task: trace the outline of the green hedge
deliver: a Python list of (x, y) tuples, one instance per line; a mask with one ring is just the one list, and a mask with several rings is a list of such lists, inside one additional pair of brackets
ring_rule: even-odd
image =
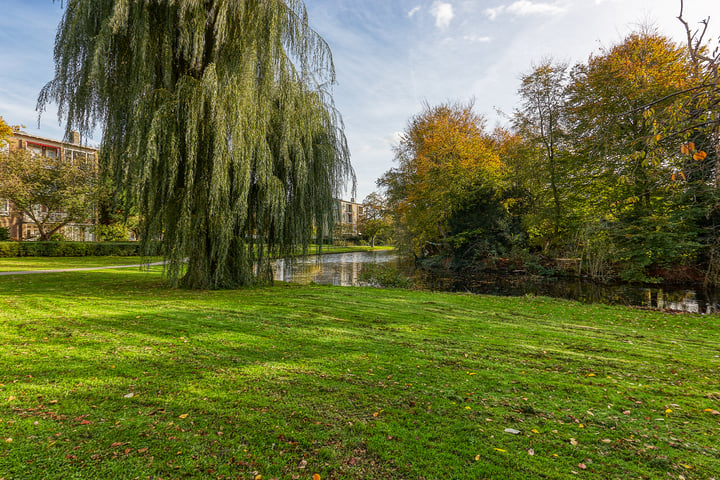
[[(99, 256), (142, 256), (140, 242), (58, 242), (52, 241), (34, 242), (0, 242), (0, 257), (21, 257), (25, 256), (56, 257)], [(151, 253), (155, 254), (161, 252), (158, 244)]]

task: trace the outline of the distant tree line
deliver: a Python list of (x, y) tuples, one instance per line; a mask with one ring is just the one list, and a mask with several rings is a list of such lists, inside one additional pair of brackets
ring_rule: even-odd
[(484, 117), (475, 113), (472, 102), (427, 106), (411, 119), (395, 151), (396, 166), (379, 179), (387, 218), (391, 218), (396, 242), (421, 259), (440, 258), (457, 271), (471, 272), (497, 268), (533, 268), (542, 272), (552, 271), (560, 259), (579, 259), (580, 273), (599, 279), (621, 279), (627, 281), (704, 280), (710, 284), (720, 284), (720, 171), (718, 167), (720, 88), (718, 81), (718, 50), (711, 51), (703, 39), (706, 30), (692, 33), (680, 14), (688, 33), (687, 45), (679, 44), (649, 27), (630, 33), (623, 41), (574, 66), (548, 59), (541, 60), (520, 78), (519, 103), (509, 127), (488, 131)]

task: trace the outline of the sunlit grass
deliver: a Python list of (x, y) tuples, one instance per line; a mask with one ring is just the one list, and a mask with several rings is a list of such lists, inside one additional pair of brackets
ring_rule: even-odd
[(111, 266), (134, 265), (141, 264), (145, 261), (150, 263), (162, 260), (162, 257), (152, 257), (144, 259), (138, 256), (93, 256), (89, 257), (0, 257), (0, 271), (7, 272), (22, 271), (64, 269), (81, 268), (87, 268)]
[(663, 314), (608, 306), (590, 306), (541, 298), (503, 298), (393, 290), (283, 285), (270, 288), (212, 292), (174, 290), (164, 287), (158, 267), (149, 273), (131, 269), (0, 278), (0, 442), (0, 478), (257, 478), (375, 478), (506, 478), (665, 478), (708, 479), (716, 476), (720, 462), (718, 427), (720, 404), (720, 337), (717, 317)]
[[(0, 272), (10, 272), (40, 270), (64, 269), (132, 265), (162, 261), (162, 257), (153, 257), (145, 258), (137, 256), (88, 256), (86, 257), (0, 257)], [(370, 251), (392, 250), (392, 247), (379, 246), (374, 248), (366, 246), (323, 246), (321, 250), (313, 244), (307, 252), (311, 255), (318, 253), (328, 254), (333, 253), (344, 253)]]

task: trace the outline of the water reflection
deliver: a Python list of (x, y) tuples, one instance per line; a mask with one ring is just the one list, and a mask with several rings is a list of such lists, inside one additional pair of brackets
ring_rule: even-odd
[(313, 256), (291, 260), (282, 259), (277, 261), (274, 266), (274, 278), (279, 281), (307, 284), (311, 283), (328, 284), (339, 286), (359, 286), (359, 278), (363, 265), (374, 263), (390, 263), (398, 261), (398, 257), (395, 253), (388, 251), (378, 251), (374, 252), (356, 252)]
[(465, 290), (477, 293), (510, 296), (533, 295), (553, 297), (579, 301), (585, 303), (595, 303), (614, 304), (706, 314), (720, 312), (720, 293), (716, 290), (707, 290), (700, 288), (688, 288), (679, 286), (652, 287), (640, 285), (604, 285), (582, 279), (573, 278), (563, 279), (556, 279), (528, 276), (495, 276), (476, 279), (463, 284), (457, 282), (445, 289), (459, 291)]
[(343, 286), (360, 286), (359, 278), (364, 266), (371, 263), (390, 264), (403, 270), (407, 276), (412, 276), (419, 287), (435, 290), (458, 291), (505, 296), (537, 295), (574, 300), (586, 303), (596, 303), (615, 304), (698, 313), (720, 313), (720, 291), (678, 287), (654, 287), (631, 285), (601, 285), (587, 280), (572, 278), (559, 278), (554, 279), (527, 275), (501, 275), (477, 277), (461, 280), (438, 276), (414, 271), (412, 265), (402, 262), (399, 256), (391, 251), (357, 252), (314, 256), (293, 260), (278, 260), (274, 267), (275, 280), (304, 284), (313, 283)]

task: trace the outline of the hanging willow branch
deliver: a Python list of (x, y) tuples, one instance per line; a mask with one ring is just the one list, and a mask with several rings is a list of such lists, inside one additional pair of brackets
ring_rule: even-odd
[[(314, 227), (321, 236), (332, 227), (334, 199), (353, 175), (341, 120), (334, 107), (328, 88), (334, 81), (334, 69), (328, 44), (309, 26), (305, 5), (299, 0), (69, 0), (55, 40), (55, 78), (42, 89), (38, 103), (40, 109), (54, 100), (59, 106), (59, 118), (67, 118), (67, 127), (89, 135), (98, 125), (103, 129), (102, 156), (117, 185), (133, 195), (145, 217), (142, 226), (144, 243), (162, 238), (169, 265), (166, 272), (172, 284), (195, 288), (224, 288), (272, 282), (269, 259), (310, 245)], [(189, 258), (184, 274), (183, 259)]]

